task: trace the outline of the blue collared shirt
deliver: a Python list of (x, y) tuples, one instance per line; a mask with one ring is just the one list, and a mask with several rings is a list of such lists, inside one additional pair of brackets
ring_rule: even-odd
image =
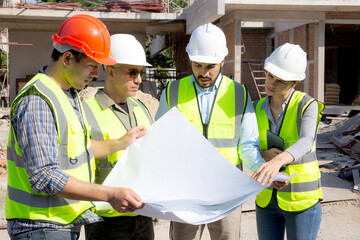
[[(240, 158), (247, 168), (254, 172), (258, 168), (260, 164), (264, 163), (265, 161), (261, 156), (259, 149), (259, 137), (256, 117), (250, 95), (248, 93), (246, 106), (240, 128), (240, 137), (238, 145), (238, 153)], [(195, 87), (197, 94), (198, 101), (201, 115), (203, 123), (207, 124), (209, 120), (212, 108), (216, 93), (221, 82), (222, 74), (219, 75), (213, 86), (207, 90), (205, 90), (199, 86), (195, 80), (194, 76), (192, 74), (190, 81), (195, 82)], [(155, 117), (155, 120), (159, 119), (162, 115), (164, 115), (169, 109), (166, 98), (166, 89), (164, 89), (161, 95), (159, 107)]]

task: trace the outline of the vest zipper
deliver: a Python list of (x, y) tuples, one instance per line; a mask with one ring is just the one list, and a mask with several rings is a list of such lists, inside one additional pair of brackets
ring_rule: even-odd
[(223, 77), (225, 76), (222, 76), (221, 83), (220, 81), (219, 87), (216, 92), (212, 104), (210, 112), (209, 119), (208, 123), (206, 124), (202, 122), (202, 117), (201, 113), (200, 108), (198, 97), (198, 95), (195, 87), (195, 83), (192, 84), (194, 84), (194, 88), (196, 95), (196, 97), (198, 105), (199, 114), (201, 118), (201, 122), (203, 126), (203, 135), (207, 140), (208, 138), (208, 130), (209, 124), (211, 121), (212, 114), (213, 112), (214, 104), (216, 101), (217, 96), (220, 88), (223, 81)]

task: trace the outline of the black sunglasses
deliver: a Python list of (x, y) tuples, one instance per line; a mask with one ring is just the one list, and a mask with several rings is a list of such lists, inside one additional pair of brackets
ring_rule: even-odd
[(146, 72), (142, 70), (140, 71), (139, 71), (136, 69), (130, 69), (125, 72), (129, 75), (130, 78), (135, 79), (137, 78), (140, 73), (141, 80), (142, 79), (145, 77), (146, 73)]

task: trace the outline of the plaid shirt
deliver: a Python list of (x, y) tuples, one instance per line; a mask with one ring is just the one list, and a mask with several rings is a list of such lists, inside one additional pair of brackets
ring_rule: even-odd
[[(44, 99), (40, 97), (36, 91), (31, 89), (19, 101), (17, 105), (11, 121), (13, 127), (15, 131), (19, 146), (21, 147), (25, 161), (25, 169), (29, 176), (29, 181), (34, 191), (38, 193), (42, 192), (48, 195), (56, 195), (62, 191), (68, 181), (69, 175), (59, 169), (59, 164), (56, 159), (57, 151), (57, 145), (58, 137), (55, 123), (52, 111), (48, 104)], [(82, 225), (102, 221), (102, 218), (97, 215), (90, 210), (87, 210), (78, 217), (71, 223), (67, 225), (61, 225), (53, 223), (27, 220), (8, 220), (7, 228), (9, 235), (12, 235), (41, 228), (51, 228), (67, 230), (78, 227)], [(79, 119), (83, 123), (79, 102), (75, 96), (75, 90), (71, 89), (68, 91), (64, 91), (75, 110)]]

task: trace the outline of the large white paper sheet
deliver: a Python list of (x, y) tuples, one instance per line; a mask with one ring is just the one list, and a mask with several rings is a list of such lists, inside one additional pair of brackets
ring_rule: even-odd
[[(220, 219), (233, 211), (242, 204), (257, 195), (264, 187), (249, 177), (233, 165), (218, 152), (185, 117), (177, 108), (173, 108), (150, 127), (147, 134), (133, 143), (126, 151), (102, 184), (111, 186), (132, 188), (144, 201), (145, 207), (134, 212), (140, 215), (186, 223), (195, 224), (209, 223)], [(103, 209), (112, 208), (109, 204), (101, 202), (95, 202), (97, 206)]]

